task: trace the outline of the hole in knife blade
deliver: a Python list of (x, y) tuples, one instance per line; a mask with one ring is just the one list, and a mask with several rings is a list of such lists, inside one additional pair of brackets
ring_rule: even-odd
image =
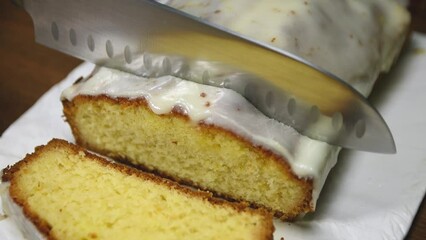
[(56, 22), (52, 22), (51, 28), (51, 32), (53, 37), (55, 41), (58, 41), (59, 39), (59, 31), (58, 26)]
[(73, 46), (76, 46), (77, 42), (77, 39), (75, 30), (71, 28), (69, 34), (70, 41)]
[(169, 75), (171, 72), (171, 63), (169, 59), (170, 58), (165, 57), (162, 62), (162, 66), (163, 72), (165, 75)]
[(274, 96), (272, 92), (270, 91), (266, 94), (265, 101), (265, 102), (268, 108), (271, 109), (273, 108), (274, 98)]
[(312, 106), (310, 110), (309, 117), (309, 119), (311, 123), (316, 123), (314, 122), (318, 121), (320, 114), (321, 114), (319, 109), (318, 106)]
[(152, 65), (152, 61), (151, 57), (147, 54), (144, 54), (143, 57), (143, 63), (146, 70), (147, 70), (151, 69)]
[(130, 48), (129, 46), (126, 46), (124, 50), (124, 56), (125, 60), (129, 65), (132, 61), (132, 57), (131, 53)]
[(189, 65), (185, 64), (184, 65), (183, 63), (178, 71), (177, 76), (181, 77), (182, 78), (187, 79), (187, 77), (189, 70)]
[(89, 35), (87, 39), (87, 43), (89, 50), (93, 52), (95, 48), (95, 43), (93, 38), (92, 35)]
[(106, 51), (107, 55), (109, 58), (113, 58), (113, 53), (114, 55), (113, 51), (113, 47), (112, 44), (110, 40), (107, 40), (106, 45)]
[(207, 84), (209, 83), (210, 79), (210, 75), (208, 71), (206, 70), (205, 70), (202, 75), (202, 83)]
[(362, 138), (364, 136), (366, 129), (366, 125), (365, 120), (362, 119), (358, 121), (357, 122), (355, 125), (355, 133), (358, 138)]
[(249, 84), (246, 85), (244, 91), (244, 96), (250, 100), (250, 102), (251, 100), (252, 102), (255, 97), (255, 87), (254, 85), (249, 83)]
[(289, 115), (293, 115), (295, 113), (296, 109), (296, 100), (294, 98), (290, 98), (290, 99), (287, 104), (287, 111)]

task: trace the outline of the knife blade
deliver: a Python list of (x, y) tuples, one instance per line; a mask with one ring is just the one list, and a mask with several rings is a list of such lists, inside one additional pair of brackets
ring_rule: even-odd
[(331, 144), (359, 150), (384, 153), (396, 153), (393, 137), (385, 121), (375, 108), (359, 93), (341, 79), (297, 56), (285, 51), (254, 40), (156, 2), (148, 0), (100, 1), (46, 0), (23, 0), (18, 2), (31, 16), (34, 23), (36, 41), (44, 45), (90, 62), (147, 77), (156, 77), (164, 75), (173, 75), (192, 81), (213, 86), (230, 88), (242, 95), (266, 115), (292, 127), (305, 136)]

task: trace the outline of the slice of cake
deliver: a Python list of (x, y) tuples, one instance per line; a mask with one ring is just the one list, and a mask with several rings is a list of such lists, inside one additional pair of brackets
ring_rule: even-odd
[[(198, 84), (170, 76), (154, 79), (146, 79), (112, 69), (101, 68), (87, 81), (81, 81), (64, 92), (64, 113), (78, 144), (118, 160), (127, 162), (144, 169), (195, 187), (212, 191), (219, 195), (232, 199), (248, 201), (256, 205), (266, 207), (286, 219), (293, 217), (312, 208), (314, 184), (307, 176), (316, 175), (321, 178), (325, 162), (304, 170), (306, 158), (299, 158), (296, 152), (290, 154), (286, 152), (302, 144), (309, 144), (309, 139), (302, 137), (291, 128), (266, 117), (250, 104), (245, 98), (233, 91)], [(335, 158), (333, 151), (323, 143), (319, 143), (310, 149), (312, 153), (311, 160)], [(328, 151), (314, 152), (317, 145), (323, 146)], [(297, 169), (299, 174), (305, 174), (306, 178), (298, 177), (292, 169)], [(110, 91), (117, 95), (104, 94)]]
[[(3, 184), (7, 184), (9, 190), (2, 193), (3, 204), (9, 216), (14, 217), (28, 237), (54, 239), (200, 239), (272, 239), (273, 228), (272, 217), (264, 212), (213, 198), (210, 194), (185, 188), (173, 182), (137, 170), (123, 165), (114, 163), (84, 150), (63, 140), (52, 140), (47, 145), (36, 148), (35, 153), (26, 156), (23, 160), (3, 171)], [(41, 234), (37, 234), (36, 228)]]
[[(80, 81), (64, 91), (62, 95), (64, 113), (78, 144), (111, 157), (191, 186), (211, 191), (220, 196), (239, 201), (248, 201), (254, 206), (266, 208), (282, 219), (286, 220), (314, 210), (316, 202), (327, 175), (336, 162), (340, 148), (302, 136), (290, 127), (263, 115), (242, 96), (231, 90), (202, 85), (171, 76), (165, 76), (149, 79), (110, 69), (99, 68), (89, 78)], [(369, 94), (375, 81), (380, 73), (388, 70), (397, 57), (405, 37), (410, 17), (403, 8), (393, 1), (386, 0), (366, 1), (347, 0), (343, 1), (281, 1), (277, 0), (261, 1), (177, 1), (164, 2), (190, 13), (300, 55), (341, 77), (365, 95)]]

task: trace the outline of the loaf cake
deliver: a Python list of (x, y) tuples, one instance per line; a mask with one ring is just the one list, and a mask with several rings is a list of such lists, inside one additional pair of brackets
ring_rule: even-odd
[(8, 190), (2, 192), (2, 200), (7, 214), (19, 221), (27, 238), (34, 239), (159, 239), (272, 239), (273, 228), (272, 216), (263, 211), (251, 209), (246, 205), (240, 205), (213, 198), (210, 194), (185, 188), (175, 183), (111, 161), (88, 152), (82, 148), (62, 140), (54, 139), (44, 146), (37, 147), (34, 153), (26, 156), (23, 160), (4, 170), (2, 179)]
[[(262, 114), (242, 96), (232, 90), (204, 85), (173, 76), (163, 76), (156, 78), (146, 78), (106, 68), (98, 68), (90, 77), (77, 82), (62, 93), (64, 113), (78, 144), (118, 160), (188, 185), (210, 191), (227, 199), (250, 202), (252, 206), (267, 209), (283, 220), (290, 220), (302, 214), (314, 211), (317, 199), (330, 169), (335, 165), (340, 148), (302, 136), (292, 128)], [(397, 57), (405, 38), (409, 22), (409, 14), (394, 1), (385, 0), (367, 1), (346, 0), (342, 1), (281, 1), (277, 0), (259, 1), (162, 1), (177, 8), (246, 35), (299, 55), (341, 77), (363, 94), (368, 95), (379, 74), (388, 70)]]

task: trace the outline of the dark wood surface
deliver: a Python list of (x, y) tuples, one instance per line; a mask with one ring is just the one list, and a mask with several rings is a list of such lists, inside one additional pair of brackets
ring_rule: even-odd
[[(81, 61), (35, 43), (34, 38), (33, 24), (29, 16), (21, 9), (16, 7), (8, 0), (0, 1), (0, 134), (22, 114), (30, 107), (34, 104), (36, 100), (52, 86), (61, 80), (75, 67), (82, 62)], [(422, 240), (426, 239), (426, 215), (425, 202), (423, 201), (406, 240)], [(414, 15), (413, 28), (416, 30), (426, 32), (426, 1), (422, 0), (413, 0), (416, 6), (410, 9)]]

